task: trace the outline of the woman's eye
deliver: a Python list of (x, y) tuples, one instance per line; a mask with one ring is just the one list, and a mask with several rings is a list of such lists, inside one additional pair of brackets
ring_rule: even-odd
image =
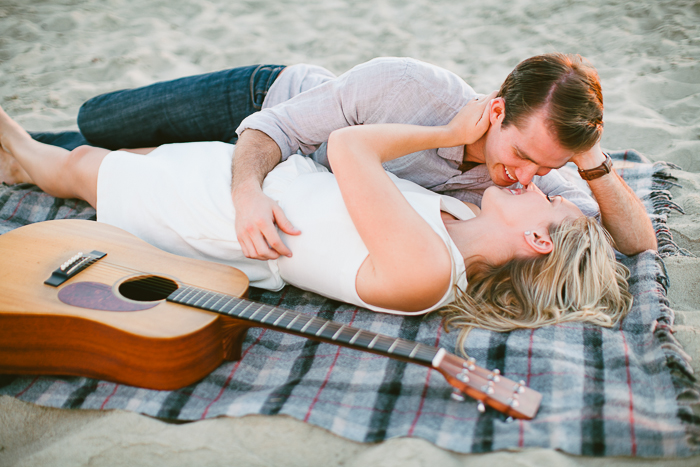
[(545, 195), (547, 200), (551, 203), (553, 201), (551, 197), (547, 194)]

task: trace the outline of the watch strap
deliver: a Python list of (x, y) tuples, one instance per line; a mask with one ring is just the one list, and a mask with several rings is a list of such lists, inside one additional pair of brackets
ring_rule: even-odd
[(612, 161), (610, 157), (607, 153), (603, 153), (605, 156), (605, 161), (600, 165), (596, 167), (591, 169), (583, 170), (579, 168), (578, 171), (581, 178), (588, 181), (596, 179), (605, 175), (612, 171)]

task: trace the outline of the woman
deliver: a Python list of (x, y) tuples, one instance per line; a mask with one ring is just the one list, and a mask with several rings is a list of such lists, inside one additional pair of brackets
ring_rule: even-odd
[(585, 218), (576, 206), (561, 197), (549, 199), (532, 184), (525, 189), (487, 188), (480, 210), (387, 174), (381, 166), (384, 162), (428, 148), (461, 146), (475, 142), (488, 128), (489, 99), (473, 100), (445, 127), (425, 127), (397, 124), (354, 126), (335, 131), (328, 141), (328, 157), (334, 174), (305, 158), (295, 155), (268, 175), (262, 189), (277, 202), (301, 235), (282, 237), (294, 256), (265, 262), (244, 258), (234, 233), (235, 214), (230, 195), (230, 168), (234, 147), (224, 143), (189, 143), (117, 152), (86, 146), (70, 151), (36, 142), (4, 112), (0, 112), (0, 140), (6, 165), (5, 178), (7, 182), (31, 181), (53, 196), (84, 199), (97, 209), (99, 221), (118, 226), (169, 252), (231, 264), (246, 273), (254, 286), (276, 290), (288, 283), (337, 299), (379, 311), (400, 314), (424, 314), (452, 303), (448, 323), (468, 329), (475, 324), (500, 330), (582, 319), (609, 327), (623, 317), (631, 305), (623, 267), (616, 262), (606, 233), (596, 222)]

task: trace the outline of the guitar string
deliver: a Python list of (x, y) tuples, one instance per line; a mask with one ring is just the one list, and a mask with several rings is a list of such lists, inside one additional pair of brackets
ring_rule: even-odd
[[(90, 270), (98, 274), (94, 274), (103, 278), (112, 280), (112, 277), (107, 277), (108, 273), (115, 273), (113, 272), (132, 274), (138, 274), (147, 278), (142, 281), (133, 281), (132, 285), (142, 290), (155, 291), (159, 293), (170, 295), (174, 291), (179, 289), (181, 285), (193, 287), (197, 289), (222, 295), (236, 299), (242, 299), (229, 293), (179, 281), (175, 279), (159, 276), (154, 273), (148, 273), (140, 270), (103, 260), (99, 260), (88, 266)], [(377, 333), (352, 327), (347, 326), (345, 327), (370, 333), (381, 338), (382, 337), (397, 341), (403, 344), (419, 344), (426, 349), (438, 349), (435, 347), (431, 346)], [(312, 317), (323, 321), (332, 322), (321, 318)], [(310, 316), (299, 312), (294, 312), (304, 316)], [(149, 286), (141, 285), (148, 281)], [(260, 303), (261, 306), (267, 305)]]
[[(135, 287), (144, 290), (150, 291), (154, 290), (163, 294), (169, 295), (180, 287), (176, 280), (158, 276), (125, 266), (105, 261), (99, 261), (90, 266), (91, 270), (97, 274), (93, 275), (106, 280), (112, 280), (113, 278), (107, 275), (114, 272), (147, 275), (147, 278), (143, 281), (133, 283)], [(409, 345), (420, 344), (402, 339), (352, 327), (346, 326), (346, 328), (354, 329), (370, 333), (376, 336), (387, 338), (405, 345)], [(180, 284), (208, 292), (212, 292), (236, 299), (242, 298), (231, 294), (210, 289), (191, 284), (180, 282)], [(150, 286), (141, 286), (147, 279)], [(311, 317), (319, 320), (333, 322), (328, 320), (316, 317)], [(295, 312), (302, 316), (311, 316), (296, 311)], [(421, 345), (433, 350), (434, 347), (421, 344)], [(252, 303), (258, 303), (262, 306), (267, 305), (257, 302)]]
[(121, 277), (127, 280), (132, 279), (138, 279), (138, 276), (131, 277), (126, 276), (133, 274), (147, 277), (141, 281), (133, 281), (133, 285), (137, 285), (147, 280), (149, 284), (154, 284), (153, 290), (160, 293), (164, 293), (170, 291), (168, 295), (182, 286), (189, 286), (210, 292), (234, 296), (227, 292), (208, 288), (197, 285), (184, 282), (174, 278), (170, 278), (132, 268), (107, 261), (99, 261), (89, 267), (91, 271), (98, 273), (97, 276), (107, 279), (108, 273), (112, 272), (123, 273), (128, 275)]

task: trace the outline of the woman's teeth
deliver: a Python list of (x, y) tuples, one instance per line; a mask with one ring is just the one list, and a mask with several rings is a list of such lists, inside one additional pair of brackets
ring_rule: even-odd
[(512, 176), (508, 170), (508, 168), (507, 167), (503, 167), (505, 168), (505, 172), (507, 176), (511, 181), (516, 182), (517, 182), (517, 179)]

